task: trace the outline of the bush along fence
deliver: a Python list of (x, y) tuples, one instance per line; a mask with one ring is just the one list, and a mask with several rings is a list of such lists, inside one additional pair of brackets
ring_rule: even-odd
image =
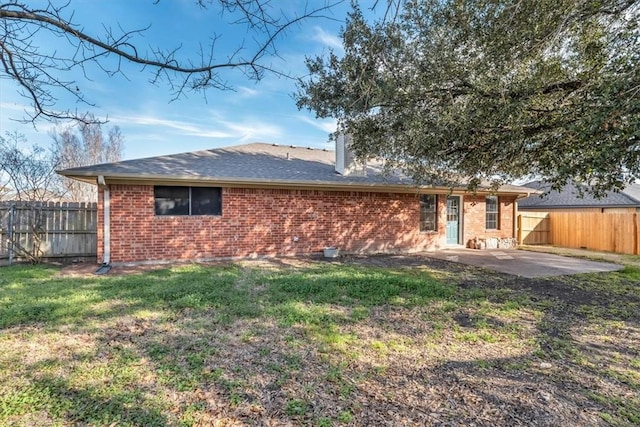
[(96, 257), (97, 231), (97, 203), (51, 202), (0, 202), (0, 265), (4, 265), (19, 261), (39, 262), (45, 260), (73, 261), (90, 259), (94, 261)]
[(522, 212), (519, 216), (519, 228), (518, 241), (522, 244), (549, 244), (562, 247), (586, 249), (636, 255), (640, 254), (640, 215), (636, 212), (551, 212)]

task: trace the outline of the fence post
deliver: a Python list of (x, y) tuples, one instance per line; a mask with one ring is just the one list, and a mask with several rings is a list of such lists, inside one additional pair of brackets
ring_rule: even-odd
[(13, 262), (14, 248), (14, 224), (15, 208), (15, 204), (11, 204), (9, 212), (8, 233), (8, 257), (9, 255), (8, 262), (11, 266)]
[(633, 238), (634, 242), (633, 247), (633, 253), (634, 255), (638, 255), (640, 250), (639, 245), (639, 237), (638, 218), (638, 214), (634, 212), (633, 217)]

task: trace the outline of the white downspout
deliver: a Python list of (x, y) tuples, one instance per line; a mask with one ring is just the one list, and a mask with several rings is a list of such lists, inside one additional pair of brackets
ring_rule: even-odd
[(103, 265), (110, 265), (110, 193), (109, 186), (105, 184), (104, 176), (100, 175), (98, 178), (98, 184), (103, 190)]

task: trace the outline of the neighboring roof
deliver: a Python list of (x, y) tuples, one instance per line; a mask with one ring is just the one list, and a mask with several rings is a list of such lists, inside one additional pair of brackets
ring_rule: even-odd
[[(383, 175), (379, 167), (368, 165), (366, 176), (350, 175), (340, 175), (334, 171), (335, 152), (331, 150), (261, 143), (253, 143), (237, 146), (116, 162), (69, 169), (57, 171), (62, 175), (84, 181), (95, 183), (98, 176), (102, 176), (108, 181), (199, 181), (226, 184), (279, 184), (284, 186), (331, 187), (383, 187), (387, 188), (413, 186), (412, 180), (398, 175)], [(530, 190), (517, 186), (507, 186), (499, 188), (502, 193), (527, 194)]]
[(535, 181), (522, 185), (543, 192), (543, 195), (535, 195), (519, 200), (518, 205), (520, 209), (552, 209), (565, 208), (606, 207), (610, 208), (615, 207), (640, 207), (640, 184), (631, 184), (621, 192), (607, 191), (604, 198), (596, 198), (584, 189), (581, 197), (579, 189), (575, 184), (568, 184), (559, 191), (556, 190), (550, 191), (550, 184), (540, 181)]

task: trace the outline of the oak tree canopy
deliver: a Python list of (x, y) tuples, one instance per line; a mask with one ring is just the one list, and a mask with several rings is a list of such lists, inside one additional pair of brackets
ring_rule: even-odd
[(298, 106), (315, 112), (319, 118), (336, 117), (340, 132), (351, 132), (353, 149), (360, 158), (377, 157), (384, 159), (389, 169), (401, 169), (420, 183), (457, 184), (465, 181), (472, 188), (487, 180), (496, 185), (529, 175), (544, 179), (558, 188), (568, 181), (588, 184), (596, 194), (640, 178), (640, 0), (406, 0), (392, 14), (372, 23), (364, 18), (361, 10), (355, 5), (342, 32), (344, 51), (306, 59), (310, 75), (300, 81), (296, 97)]

